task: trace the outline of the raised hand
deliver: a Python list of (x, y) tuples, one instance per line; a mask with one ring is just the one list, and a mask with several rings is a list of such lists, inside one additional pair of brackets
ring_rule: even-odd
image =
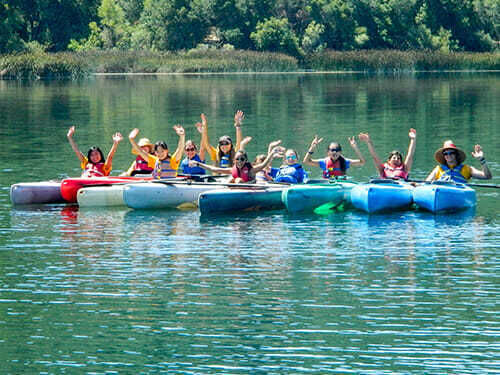
[(139, 133), (139, 129), (138, 128), (134, 128), (130, 133), (128, 138), (132, 140), (136, 138)]
[(198, 162), (194, 160), (189, 160), (188, 164), (190, 168), (196, 167)]
[(319, 138), (316, 134), (312, 142), (311, 143), (310, 149), (314, 149), (318, 144), (322, 142), (323, 138)]
[(243, 111), (239, 110), (235, 113), (234, 119), (234, 123), (235, 127), (237, 127), (241, 126), (242, 122), (244, 118), (244, 114)]
[(363, 142), (368, 143), (372, 140), (371, 139), (368, 133), (360, 133), (358, 136), (359, 140)]
[(201, 124), (203, 123), (197, 122), (195, 125), (195, 126), (197, 129), (199, 133), (203, 134), (204, 125)]
[(246, 137), (242, 140), (240, 145), (240, 149), (247, 145), (252, 139), (252, 137), (250, 136), (248, 136)]
[(484, 158), (484, 154), (482, 148), (479, 144), (476, 144), (474, 147), (474, 151), (471, 153), (474, 158), (476, 159), (480, 159)]
[(177, 124), (178, 125), (174, 125), (173, 128), (176, 133), (178, 136), (182, 136), (185, 135), (185, 132), (183, 127), (182, 126)]
[(282, 147), (281, 147), (277, 146), (279, 147), (274, 147), (271, 152), (273, 158), (283, 157), (285, 149)]
[(269, 148), (273, 149), (277, 146), (281, 144), (282, 141), (280, 140), (276, 140), (278, 141), (274, 141), (269, 144)]
[(204, 113), (203, 112), (200, 116), (202, 121), (202, 124), (205, 128), (207, 125), (207, 121), (206, 117)]
[(351, 136), (353, 137), (348, 137), (349, 143), (350, 143), (352, 147), (356, 147), (357, 145), (355, 138), (355, 136)]
[(71, 126), (68, 131), (67, 136), (69, 138), (71, 138), (75, 132), (75, 126)]
[(121, 133), (118, 132), (114, 134), (112, 138), (114, 143), (118, 143), (122, 141), (123, 139), (123, 137)]
[(411, 128), (409, 131), (409, 138), (414, 140), (415, 138), (416, 140), (417, 134), (417, 133), (415, 129)]

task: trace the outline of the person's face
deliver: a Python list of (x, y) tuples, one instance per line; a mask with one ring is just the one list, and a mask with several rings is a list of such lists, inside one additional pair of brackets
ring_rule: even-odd
[(231, 149), (232, 145), (230, 141), (226, 140), (222, 140), (224, 141), (219, 142), (219, 146), (222, 152), (225, 153), (229, 153)]
[(96, 150), (92, 150), (90, 154), (90, 161), (95, 164), (101, 162), (101, 157), (100, 153)]
[(388, 162), (393, 166), (399, 167), (402, 163), (401, 157), (397, 154), (392, 154)]
[(238, 153), (237, 155), (236, 153), (235, 159), (237, 167), (241, 168), (242, 167), (243, 167), (247, 160), (247, 159), (244, 154)]
[(447, 164), (451, 165), (455, 165), (457, 164), (456, 155), (457, 157), (456, 151), (455, 151), (451, 149), (447, 149), (443, 151), (443, 156)]
[(192, 144), (187, 144), (185, 148), (185, 152), (188, 158), (191, 159), (196, 155), (196, 147)]
[(336, 160), (341, 154), (341, 148), (338, 146), (334, 144), (330, 144), (329, 148), (328, 149), (328, 155), (332, 160)]
[(146, 145), (147, 146), (141, 146), (140, 148), (145, 152), (149, 154), (151, 154), (151, 147)]
[(157, 146), (155, 150), (155, 155), (161, 160), (163, 160), (167, 158), (168, 154), (168, 148), (166, 149), (161, 146)]
[(292, 150), (288, 150), (285, 154), (285, 163), (288, 165), (292, 165), (297, 163), (297, 157), (296, 153)]

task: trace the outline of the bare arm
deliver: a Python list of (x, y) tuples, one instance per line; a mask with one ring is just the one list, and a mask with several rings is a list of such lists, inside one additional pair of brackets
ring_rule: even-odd
[(149, 157), (148, 153), (147, 153), (139, 147), (135, 141), (135, 139), (139, 133), (139, 129), (135, 128), (130, 132), (129, 136), (129, 140), (132, 146), (132, 147), (141, 158), (147, 162), (149, 158)]
[(478, 179), (491, 179), (492, 177), (491, 171), (489, 169), (486, 163), (486, 161), (484, 157), (484, 154), (480, 145), (475, 145), (474, 150), (474, 152), (472, 152), (472, 156), (476, 159), (480, 161), (481, 165), (481, 170), (479, 170), (473, 167), (470, 167), (471, 171), (471, 176)]
[(358, 157), (358, 159), (351, 159), (350, 161), (352, 166), (363, 166), (366, 162), (366, 161), (360, 151), (355, 140), (355, 139), (354, 135), (353, 137), (349, 138), (348, 139), (351, 146), (355, 152)]
[(383, 170), (382, 163), (376, 152), (374, 148), (373, 143), (368, 133), (360, 133), (358, 137), (359, 137), (360, 141), (365, 142), (371, 155), (375, 166), (381, 175), (383, 174)]
[(123, 139), (122, 134), (118, 132), (113, 135), (113, 143), (112, 147), (109, 152), (105, 162), (105, 168), (107, 168), (111, 169), (112, 161), (113, 157), (116, 152), (118, 145)]
[(436, 180), (436, 175), (438, 171), (438, 167), (435, 167), (430, 174), (426, 177), (425, 181), (427, 182), (431, 182)]
[(323, 159), (314, 159), (316, 160), (311, 159), (311, 156), (314, 152), (317, 146), (324, 139), (322, 138), (318, 138), (318, 137), (316, 134), (308, 150), (305, 155), (302, 163), (311, 166), (315, 166), (315, 167), (319, 166), (319, 162)]
[(80, 161), (80, 163), (83, 163), (85, 161), (85, 157), (84, 156), (78, 148), (74, 140), (73, 139), (73, 135), (75, 131), (75, 127), (73, 126), (68, 130), (67, 137), (69, 142), (73, 150), (77, 156)]
[(236, 146), (235, 150), (236, 152), (240, 150), (242, 139), (243, 137), (241, 127), (242, 122), (244, 118), (244, 113), (240, 110), (238, 110), (235, 115), (234, 120), (234, 125), (236, 129)]
[(283, 156), (283, 149), (280, 147), (275, 147), (269, 152), (263, 162), (260, 163), (252, 166), (251, 172), (254, 179), (256, 174), (257, 173), (262, 170), (269, 166), (274, 158)]
[(182, 157), (184, 151), (185, 143), (185, 133), (184, 128), (180, 125), (174, 125), (174, 129), (179, 137), (178, 145), (176, 150), (173, 155), (173, 158), (178, 161), (180, 161)]
[(195, 124), (196, 127), (198, 131), (201, 135), (200, 145), (199, 156), (201, 160), (205, 160), (205, 155), (207, 148), (205, 144), (206, 143), (204, 131), (204, 126), (205, 128), (204, 122), (206, 125), (206, 119), (203, 113), (201, 116), (203, 122), (199, 122)]
[(208, 170), (215, 173), (228, 174), (228, 175), (232, 174), (232, 168), (223, 168), (211, 166), (197, 161), (192, 160), (188, 162), (190, 167), (196, 167), (194, 166), (200, 167), (206, 170)]
[(415, 129), (411, 128), (409, 132), (410, 143), (409, 144), (407, 155), (404, 162), (405, 168), (407, 173), (411, 172), (416, 145), (416, 140), (417, 134)]

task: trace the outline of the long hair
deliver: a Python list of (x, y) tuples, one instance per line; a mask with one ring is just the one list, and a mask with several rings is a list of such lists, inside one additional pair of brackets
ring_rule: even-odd
[[(246, 160), (244, 165), (241, 167), (243, 168), (247, 167), (250, 171), (253, 167), (253, 166), (249, 161), (248, 156), (246, 152), (242, 150), (239, 150), (236, 154), (244, 156)], [(236, 157), (235, 155), (233, 166), (236, 166)]]
[(402, 164), (404, 163), (403, 156), (401, 152), (397, 150), (394, 150), (390, 152), (388, 156), (387, 161), (389, 161), (392, 157), (394, 155), (398, 156), (400, 159)]
[(87, 155), (87, 159), (89, 163), (94, 164), (91, 160), (91, 154), (93, 151), (97, 151), (100, 155), (100, 161), (97, 163), (105, 163), (105, 158), (103, 153), (100, 148), (96, 146), (92, 146), (88, 151)]
[[(162, 147), (164, 149), (168, 151), (168, 146), (166, 142), (164, 141), (157, 141), (154, 145), (154, 151), (157, 151), (158, 147)], [(169, 159), (171, 157), (169, 152), (167, 152), (167, 158), (163, 160)]]
[[(233, 165), (235, 156), (234, 145), (232, 142), (231, 138), (228, 136), (223, 136), (219, 138), (219, 142), (216, 151), (217, 149), (217, 164), (218, 166), (221, 160), (224, 155), (229, 155), (229, 165)], [(231, 146), (231, 148), (228, 154), (226, 154), (221, 150), (220, 146), (220, 142), (224, 142), (222, 141), (229, 142)]]
[[(341, 172), (344, 173), (346, 172), (346, 161), (343, 155), (341, 154), (340, 153), (337, 160), (339, 160)], [(328, 151), (330, 148), (334, 148), (339, 149), (339, 152), (343, 151), (341, 145), (337, 142), (331, 142), (327, 149)]]

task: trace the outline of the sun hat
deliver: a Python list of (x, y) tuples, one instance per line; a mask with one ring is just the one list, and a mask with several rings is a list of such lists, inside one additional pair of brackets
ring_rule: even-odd
[[(141, 138), (137, 144), (140, 147), (148, 146), (150, 149), (150, 150), (154, 148), (154, 146), (151, 141), (147, 138)], [(136, 155), (139, 154), (133, 149), (132, 148), (132, 153)]]
[(435, 152), (434, 157), (437, 162), (441, 164), (446, 164), (445, 157), (444, 159), (443, 151), (446, 150), (450, 149), (455, 151), (457, 156), (456, 157), (456, 158), (458, 165), (462, 163), (463, 163), (466, 158), (466, 156), (465, 152), (457, 147), (452, 141), (453, 140), (448, 140), (444, 142), (443, 147), (440, 148)]

